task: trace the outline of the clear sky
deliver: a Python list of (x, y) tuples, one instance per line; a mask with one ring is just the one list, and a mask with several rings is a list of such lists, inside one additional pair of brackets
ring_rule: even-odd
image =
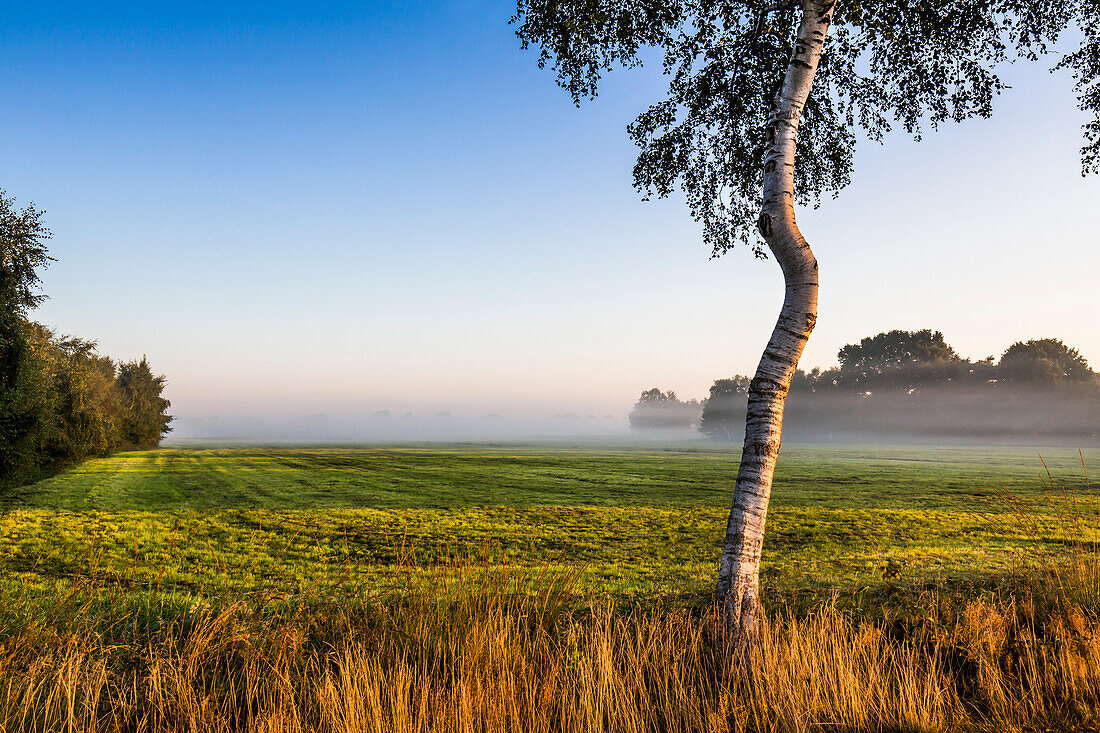
[[(512, 35), (509, 2), (0, 2), (0, 185), (20, 203), (37, 202), (55, 234), (38, 319), (63, 332), (98, 339), (102, 352), (120, 358), (147, 357), (168, 379), (177, 416), (419, 411), (625, 414), (640, 391), (653, 385), (702, 398), (713, 378), (752, 371), (780, 306), (781, 279), (774, 261), (757, 261), (742, 249), (713, 262), (680, 200), (643, 203), (630, 186), (634, 150), (624, 128), (665, 86), (656, 68), (613, 74), (597, 100), (577, 109)], [(1013, 340), (1059, 336), (1100, 367), (1100, 330), (1096, 322), (1100, 180), (1079, 177), (1080, 115), (1067, 76), (1048, 74), (1044, 65), (1005, 69), (1012, 88), (1000, 99), (994, 119), (949, 127), (917, 143), (900, 135), (858, 149), (854, 185), (799, 220), (819, 256), (822, 275), (820, 318), (802, 366), (832, 365), (840, 345), (890, 328), (935, 328), (966, 356), (999, 355)]]

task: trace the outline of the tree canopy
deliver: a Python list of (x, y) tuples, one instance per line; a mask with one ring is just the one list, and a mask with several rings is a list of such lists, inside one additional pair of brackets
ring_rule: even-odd
[(171, 430), (169, 424), (173, 418), (166, 413), (171, 403), (161, 395), (166, 385), (166, 376), (153, 374), (147, 358), (143, 355), (141, 360), (123, 363), (118, 366), (117, 384), (125, 410), (121, 421), (120, 430), (122, 439), (126, 444), (143, 449), (157, 446), (163, 435)]
[(731, 441), (739, 439), (744, 421), (745, 406), (750, 381), (749, 377), (739, 375), (731, 378), (715, 380), (710, 388), (708, 397), (704, 402), (699, 431), (708, 437), (716, 440)]
[(103, 455), (117, 450), (154, 447), (170, 429), (169, 402), (161, 396), (166, 378), (153, 375), (146, 360), (121, 364), (97, 352), (96, 342), (72, 336), (60, 336), (28, 318), (28, 313), (45, 297), (36, 291), (42, 269), (50, 260), (46, 244), (50, 234), (43, 224), (43, 213), (32, 205), (21, 210), (0, 190), (0, 486), (32, 479), (43, 469), (67, 465), (90, 456)]
[(52, 407), (52, 398), (43, 355), (25, 314), (40, 302), (43, 297), (34, 290), (40, 279), (39, 272), (49, 261), (45, 244), (50, 235), (42, 222), (42, 214), (31, 205), (19, 211), (14, 201), (0, 189), (0, 479), (28, 469), (44, 451)]
[[(1100, 377), (1077, 350), (1052, 337), (1017, 342), (1008, 347), (999, 361), (989, 357), (975, 361), (959, 355), (938, 330), (925, 329), (916, 331), (891, 330), (843, 346), (838, 353), (840, 367), (797, 372), (790, 390), (801, 395), (789, 418), (797, 435), (814, 437), (831, 428), (874, 431), (877, 435), (902, 435), (909, 431), (932, 433), (940, 421), (943, 432), (990, 435), (1027, 434), (1093, 435), (1098, 425), (1095, 415), (1100, 415)], [(698, 431), (712, 439), (724, 441), (740, 440), (751, 377), (738, 375), (714, 380), (703, 406)], [(986, 417), (996, 414), (1001, 423)]]
[(956, 371), (950, 367), (963, 365), (964, 361), (945, 341), (942, 332), (926, 329), (917, 331), (893, 330), (862, 339), (858, 344), (847, 344), (839, 350), (840, 376), (846, 384), (894, 384), (908, 387), (931, 381), (945, 381)]
[(40, 281), (40, 269), (46, 266), (50, 260), (45, 243), (52, 235), (42, 222), (43, 213), (30, 204), (20, 211), (14, 205), (14, 199), (7, 196), (5, 191), (0, 188), (0, 312), (9, 317), (23, 316), (40, 303), (44, 296), (35, 292), (35, 288)]
[(1000, 371), (1003, 378), (1010, 381), (1037, 382), (1052, 384), (1071, 383), (1096, 383), (1097, 376), (1077, 349), (1067, 346), (1060, 339), (1046, 338), (1013, 343), (1003, 354), (1000, 361)]
[(681, 401), (673, 390), (663, 391), (655, 387), (642, 392), (629, 415), (629, 425), (632, 430), (691, 430), (697, 428), (702, 408), (701, 404), (696, 400)]
[[(633, 174), (636, 187), (647, 196), (665, 196), (681, 188), (713, 254), (720, 254), (740, 241), (765, 256), (755, 226), (759, 209), (768, 116), (794, 49), (799, 3), (762, 0), (519, 0), (513, 21), (523, 45), (539, 48), (538, 65), (551, 67), (576, 104), (596, 96), (601, 76), (616, 66), (633, 67), (658, 58), (669, 81), (666, 95), (639, 114), (628, 131), (640, 150)], [(1067, 69), (1074, 75), (1080, 108), (1093, 114), (1084, 129), (1083, 172), (1100, 170), (1100, 4), (1090, 0), (957, 0), (947, 1), (883, 0), (876, 2), (837, 3), (815, 80), (802, 116), (795, 165), (796, 196), (800, 203), (813, 203), (849, 184), (858, 132), (877, 142), (894, 127), (916, 136), (947, 121), (990, 116), (995, 98), (1005, 87), (996, 69), (1005, 61), (1049, 54), (1069, 28), (1080, 33), (1081, 45), (1057, 57), (1052, 66)]]

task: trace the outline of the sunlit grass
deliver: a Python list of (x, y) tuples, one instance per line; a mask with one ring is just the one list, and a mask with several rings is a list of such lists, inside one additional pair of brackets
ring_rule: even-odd
[(710, 594), (735, 464), (730, 451), (580, 451), (526, 447), (167, 450), (107, 458), (5, 495), (0, 527), (0, 729), (16, 731), (562, 731), (693, 731), (1082, 730), (1100, 726), (1100, 565), (1095, 556), (1098, 505), (1076, 454), (1048, 452), (1049, 478), (1037, 457), (1025, 450), (803, 449), (785, 451), (769, 520), (763, 576), (768, 614), (759, 643), (739, 662), (714, 628)]
[(1096, 584), (1096, 558), (1075, 572), (1034, 574), (1025, 587), (960, 597), (938, 587), (913, 600), (919, 611), (903, 626), (888, 618), (851, 616), (826, 603), (799, 614), (773, 613), (762, 621), (759, 639), (744, 655), (726, 646), (708, 609), (620, 607), (585, 594), (571, 575), (553, 567), (515, 572), (501, 566), (458, 563), (397, 593), (332, 601), (308, 595), (241, 594), (188, 603), (170, 594), (153, 593), (138, 597), (116, 588), (86, 587), (44, 603), (32, 596), (3, 597), (0, 607), (0, 729), (13, 731), (348, 732), (546, 731), (563, 733), (676, 731), (706, 733), (789, 731), (1093, 730), (1100, 722), (1100, 626), (1093, 608), (1079, 606), (1062, 591), (1077, 581)]
[[(711, 449), (587, 451), (527, 447), (462, 447), (196, 450), (168, 449), (96, 460), (12, 494), (0, 519), (0, 568), (8, 582), (44, 589), (90, 578), (131, 589), (157, 589), (196, 595), (242, 590), (339, 594), (368, 592), (394, 584), (410, 564), (429, 574), (458, 557), (483, 557), (518, 569), (551, 563), (575, 571), (586, 590), (649, 602), (660, 597), (702, 604), (709, 598), (735, 465), (730, 453)], [(763, 574), (767, 591), (781, 595), (834, 588), (856, 593), (897, 585), (1001, 573), (1060, 550), (1081, 532), (1036, 510), (1032, 526), (1023, 526), (999, 497), (1006, 488), (1022, 497), (1040, 497), (1043, 466), (1032, 451), (995, 449), (795, 449), (784, 452), (769, 521)], [(1079, 455), (1057, 450), (1046, 457), (1071, 490), (1084, 485)], [(1088, 491), (1079, 490), (1082, 509), (1094, 517), (1096, 508)]]

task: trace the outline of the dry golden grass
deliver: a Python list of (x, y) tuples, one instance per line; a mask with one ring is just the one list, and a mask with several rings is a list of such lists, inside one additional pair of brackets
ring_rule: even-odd
[[(65, 627), (32, 620), (6, 631), (0, 642), (0, 723), (5, 731), (156, 731), (359, 732), (622, 731), (938, 731), (950, 729), (1088, 729), (1097, 725), (1094, 711), (1100, 703), (1100, 623), (1094, 615), (1045, 590), (1069, 587), (1076, 571), (1061, 569), (1055, 583), (1037, 578), (1038, 592), (1021, 600), (973, 600), (950, 611), (935, 597), (926, 598), (926, 617), (904, 624), (855, 620), (827, 605), (798, 618), (782, 614), (764, 620), (758, 645), (739, 660), (716, 642), (709, 617), (680, 610), (617, 610), (608, 604), (566, 604), (571, 579), (550, 574), (524, 579), (493, 568), (468, 567), (397, 597), (364, 602), (359, 609), (252, 598), (195, 608), (145, 627), (125, 613), (80, 619)], [(90, 615), (91, 605), (69, 610)], [(1094, 565), (1077, 569), (1092, 576)]]

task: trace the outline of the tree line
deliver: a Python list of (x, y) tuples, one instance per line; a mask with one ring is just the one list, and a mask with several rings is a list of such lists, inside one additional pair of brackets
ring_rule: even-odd
[[(791, 430), (816, 433), (883, 429), (904, 434), (977, 435), (1031, 434), (1092, 435), (1100, 432), (1100, 377), (1077, 350), (1052, 337), (1012, 343), (997, 360), (993, 355), (977, 361), (965, 358), (946, 342), (942, 332), (927, 329), (915, 331), (892, 330), (841, 347), (837, 367), (796, 372), (789, 391), (797, 397), (789, 404)], [(672, 392), (655, 388), (644, 391), (630, 414), (630, 427), (636, 430), (696, 430), (715, 440), (740, 441), (751, 377), (737, 375), (714, 381), (705, 400), (682, 401)]]
[(43, 223), (43, 212), (30, 205), (18, 211), (13, 200), (0, 189), (0, 486), (25, 482), (51, 469), (122, 450), (155, 448), (170, 429), (169, 401), (161, 395), (167, 382), (163, 375), (155, 375), (144, 355), (140, 361), (117, 361), (98, 353), (95, 341), (59, 334), (29, 318), (29, 313), (46, 297), (36, 292), (41, 270), (51, 261), (46, 245), (50, 233)]

